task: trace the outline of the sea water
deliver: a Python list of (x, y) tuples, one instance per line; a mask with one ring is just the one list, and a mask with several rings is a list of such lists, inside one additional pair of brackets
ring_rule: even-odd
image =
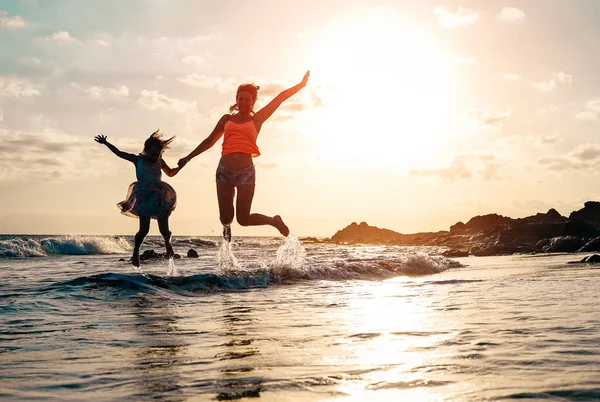
[[(225, 400), (251, 398), (276, 401), (297, 400), (468, 401), (524, 399), (537, 400), (600, 400), (600, 269), (593, 265), (567, 263), (587, 255), (546, 255), (448, 259), (440, 256), (441, 249), (387, 246), (352, 246), (276, 238), (234, 238), (230, 244), (215, 238), (186, 237), (174, 239), (175, 252), (184, 256), (189, 248), (195, 248), (200, 258), (144, 261), (138, 272), (129, 264), (132, 237), (92, 236), (0, 236), (0, 398), (12, 400)], [(163, 252), (162, 239), (149, 237), (142, 248)]]

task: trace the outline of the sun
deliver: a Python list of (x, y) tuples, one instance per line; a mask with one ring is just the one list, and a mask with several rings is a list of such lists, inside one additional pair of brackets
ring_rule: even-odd
[(331, 157), (330, 150), (334, 149), (338, 163), (362, 160), (376, 167), (381, 165), (403, 169), (408, 169), (431, 158), (439, 152), (448, 134), (452, 119), (453, 81), (445, 58), (425, 36), (398, 18), (381, 12), (371, 16), (357, 18), (337, 24), (325, 35), (315, 48), (311, 63), (311, 80), (314, 85), (322, 87), (326, 93), (327, 107), (318, 122), (320, 134), (319, 147)]

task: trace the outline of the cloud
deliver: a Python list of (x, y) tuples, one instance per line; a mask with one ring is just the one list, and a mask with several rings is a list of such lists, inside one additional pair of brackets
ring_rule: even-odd
[(533, 83), (533, 87), (538, 90), (545, 93), (550, 92), (555, 90), (557, 85), (555, 80), (550, 80), (549, 81), (535, 82)]
[(503, 76), (503, 78), (511, 80), (520, 80), (521, 77), (519, 75), (512, 73), (505, 73)]
[(93, 98), (98, 99), (104, 99), (108, 97), (121, 98), (127, 98), (129, 94), (129, 90), (127, 86), (123, 85), (115, 88), (111, 87), (91, 86), (81, 85), (77, 83), (72, 83), (71, 87), (80, 91), (88, 95)]
[(600, 160), (600, 144), (585, 143), (578, 146), (566, 155), (560, 156), (545, 156), (539, 159), (538, 164), (547, 165), (550, 170), (559, 171), (570, 169), (581, 170), (590, 170), (598, 167)]
[[(44, 117), (40, 115), (39, 119), (46, 121), (43, 129), (30, 131), (10, 130), (0, 129), (0, 141), (3, 145), (0, 149), (0, 181), (7, 180), (16, 180), (22, 183), (29, 181), (36, 182), (47, 180), (55, 181), (60, 178), (66, 178), (81, 179), (82, 177), (97, 176), (105, 169), (113, 169), (112, 160), (104, 159), (104, 152), (98, 152), (98, 145), (90, 137), (83, 139), (73, 136), (55, 128), (52, 128)], [(120, 139), (118, 146), (122, 149)]]
[(478, 65), (479, 64), (477, 60), (473, 58), (467, 57), (454, 57), (452, 60), (453, 63), (458, 64)]
[(588, 101), (586, 105), (588, 109), (597, 113), (600, 113), (600, 99), (596, 100)]
[(547, 116), (549, 114), (554, 113), (559, 111), (560, 109), (558, 106), (554, 105), (550, 105), (539, 109), (534, 113), (538, 116), (541, 117)]
[(139, 36), (135, 39), (136, 47), (146, 50), (154, 55), (162, 58), (182, 60), (186, 64), (199, 64), (203, 66), (209, 66), (208, 61), (200, 54), (206, 54), (206, 50), (207, 44), (222, 39), (218, 36), (210, 33), (210, 35), (190, 37), (170, 37), (166, 36), (156, 37)]
[(25, 27), (25, 21), (21, 16), (9, 17), (7, 11), (0, 10), (0, 29), (4, 28), (7, 29), (19, 29)]
[(571, 152), (571, 154), (575, 159), (583, 161), (589, 161), (598, 159), (600, 156), (600, 144), (590, 144), (586, 144), (580, 145)]
[(573, 82), (573, 76), (560, 71), (553, 73), (554, 79), (546, 80), (548, 81), (534, 82), (532, 83), (533, 87), (538, 90), (546, 93), (554, 91), (556, 88), (558, 83), (563, 84), (569, 84)]
[(558, 82), (563, 84), (572, 83), (574, 77), (561, 71), (553, 74), (557, 78)]
[(507, 23), (525, 20), (525, 15), (524, 11), (518, 8), (512, 7), (504, 7), (501, 11), (498, 17), (503, 22), (507, 22)]
[(66, 31), (58, 31), (60, 32), (55, 32), (50, 35), (46, 37), (38, 37), (34, 38), (34, 41), (39, 42), (50, 42), (50, 41), (58, 43), (73, 43), (79, 41), (73, 37)]
[(105, 47), (109, 47), (111, 43), (106, 40), (101, 38), (97, 38), (93, 40), (93, 43), (100, 46)]
[(220, 77), (216, 76), (210, 76), (193, 73), (194, 74), (189, 74), (183, 77), (176, 78), (177, 81), (190, 86), (198, 88), (216, 89), (220, 92), (223, 93), (235, 90), (235, 84), (233, 78), (228, 78), (224, 79)]
[(24, 98), (38, 96), (42, 94), (37, 89), (33, 85), (28, 82), (17, 77), (4, 77), (0, 76), (0, 98), (4, 97), (7, 98)]
[(591, 120), (597, 120), (598, 116), (599, 115), (595, 112), (591, 110), (585, 110), (581, 112), (580, 112), (575, 115), (575, 119), (580, 120), (588, 121)]
[(586, 103), (586, 110), (580, 112), (575, 115), (575, 118), (579, 120), (597, 120), (600, 113), (600, 99), (596, 100), (591, 100)]
[(435, 176), (443, 181), (448, 182), (456, 181), (464, 179), (473, 179), (481, 181), (495, 181), (505, 179), (499, 173), (501, 167), (493, 155), (488, 154), (482, 155), (467, 154), (455, 156), (449, 167), (434, 169), (416, 169), (409, 171), (409, 175), (420, 176)]
[(479, 15), (474, 11), (470, 9), (466, 8), (460, 7), (454, 12), (449, 11), (446, 7), (440, 6), (435, 9), (433, 13), (438, 17), (439, 22), (442, 27), (451, 29), (457, 26), (476, 23), (479, 19)]
[(158, 93), (156, 90), (148, 91), (150, 90), (143, 90), (138, 98), (137, 103), (146, 108), (153, 110), (159, 109), (168, 110), (172, 110), (176, 112), (182, 113), (195, 110), (197, 106), (196, 102), (189, 102), (174, 98), (170, 98), (163, 94)]
[(510, 109), (505, 112), (491, 112), (487, 110), (481, 109), (470, 109), (465, 114), (465, 120), (479, 129), (485, 129), (498, 130), (502, 128), (510, 115)]
[(2, 108), (0, 108), (0, 123), (4, 121), (3, 118), (4, 120), (4, 114)]
[(187, 55), (182, 58), (182, 63), (200, 66), (206, 67), (210, 64), (206, 61), (206, 59), (198, 55)]
[(563, 139), (559, 133), (555, 133), (553, 134), (541, 136), (538, 140), (538, 144), (543, 145), (547, 145), (552, 144), (559, 143), (563, 141)]

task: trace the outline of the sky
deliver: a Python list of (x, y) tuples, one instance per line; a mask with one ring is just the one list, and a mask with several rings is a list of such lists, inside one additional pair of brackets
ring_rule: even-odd
[[(263, 126), (257, 142), (262, 155), (255, 159), (257, 182), (252, 212), (282, 216), (294, 234), (301, 236), (330, 236), (354, 221), (406, 233), (445, 230), (476, 215), (495, 213), (517, 218), (556, 208), (563, 216), (583, 207), (585, 200), (600, 200), (600, 56), (600, 2), (579, 0), (480, 1), (334, 0), (272, 1), (130, 0), (80, 1), (2, 0), (0, 10), (0, 234), (135, 234), (138, 221), (121, 215), (115, 204), (125, 198), (128, 185), (135, 180), (134, 167), (92, 140), (100, 133), (125, 152), (140, 153), (145, 139), (156, 129), (177, 139), (163, 157), (172, 167), (207, 136), (234, 101), (237, 85), (251, 81), (260, 86), (258, 109), (311, 70), (308, 86), (284, 103)], [(175, 177), (162, 177), (177, 190), (178, 204), (169, 221), (174, 235), (219, 235), (220, 230), (214, 178), (222, 141), (190, 163)], [(233, 235), (277, 236), (272, 227), (241, 227), (234, 222)], [(150, 234), (159, 234), (154, 223)]]

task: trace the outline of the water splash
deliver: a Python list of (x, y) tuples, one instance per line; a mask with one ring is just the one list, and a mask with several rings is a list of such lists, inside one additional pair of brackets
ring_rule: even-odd
[(285, 242), (281, 245), (277, 251), (275, 265), (278, 267), (290, 268), (299, 270), (303, 267), (306, 254), (306, 250), (296, 236), (290, 233), (287, 237)]
[(173, 258), (169, 258), (168, 261), (168, 267), (167, 271), (166, 276), (179, 276), (179, 274), (174, 262), (174, 260)]
[(232, 272), (241, 270), (241, 267), (237, 259), (233, 253), (232, 248), (232, 242), (229, 242), (223, 239), (221, 243), (221, 246), (217, 255), (218, 266), (221, 273), (226, 274)]

